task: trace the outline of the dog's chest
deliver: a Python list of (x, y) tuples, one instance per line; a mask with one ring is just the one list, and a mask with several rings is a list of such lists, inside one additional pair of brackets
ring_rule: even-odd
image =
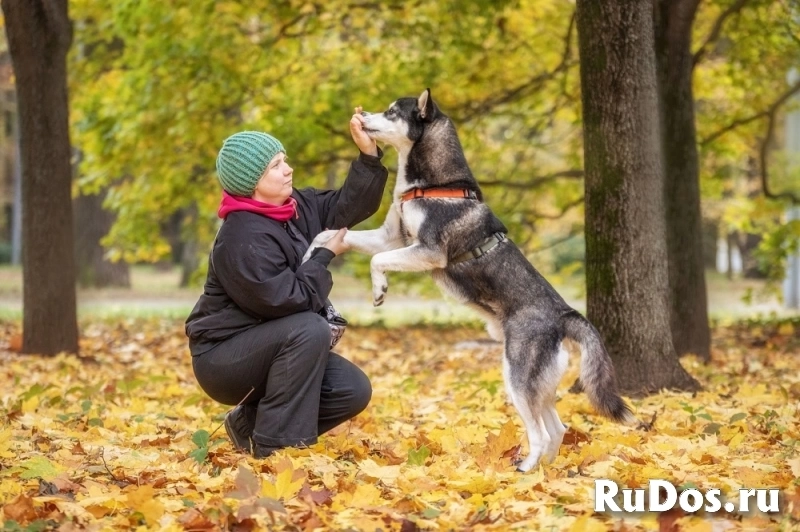
[(464, 290), (449, 276), (442, 270), (436, 270), (432, 272), (432, 277), (435, 282), (442, 292), (462, 303), (467, 303), (469, 299)]
[(401, 220), (403, 235), (407, 240), (416, 241), (422, 228), (426, 218), (424, 209), (419, 203), (414, 200), (410, 200), (400, 204)]

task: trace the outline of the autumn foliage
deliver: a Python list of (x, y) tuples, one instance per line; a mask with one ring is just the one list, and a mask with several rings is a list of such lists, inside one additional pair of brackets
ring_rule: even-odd
[[(640, 418), (653, 424), (650, 431), (616, 425), (594, 414), (585, 396), (566, 392), (578, 373), (576, 355), (559, 390), (558, 411), (569, 429), (557, 460), (525, 474), (515, 472), (513, 462), (525, 450), (520, 419), (505, 399), (500, 363), (501, 346), (487, 340), (483, 330), (466, 328), (354, 329), (342, 341), (340, 352), (360, 364), (371, 377), (375, 392), (368, 410), (325, 436), (313, 448), (284, 450), (268, 460), (258, 461), (234, 451), (220, 426), (226, 408), (207, 399), (195, 384), (185, 339), (179, 323), (153, 320), (84, 324), (80, 356), (39, 357), (20, 355), (11, 350), (20, 328), (15, 324), (0, 325), (0, 361), (0, 497), (5, 530), (126, 530), (134, 528), (172, 530), (503, 530), (512, 527), (525, 530), (772, 530), (795, 528), (800, 522), (800, 417), (800, 343), (797, 323), (717, 327), (712, 365), (704, 366), (691, 358), (682, 361), (707, 389), (695, 395), (666, 393), (631, 402)], [(726, 495), (740, 488), (777, 487), (783, 491), (780, 514), (683, 515), (677, 512), (623, 517), (593, 513), (593, 480), (608, 477), (627, 487), (644, 487), (649, 479), (666, 479), (680, 488), (719, 489)]]

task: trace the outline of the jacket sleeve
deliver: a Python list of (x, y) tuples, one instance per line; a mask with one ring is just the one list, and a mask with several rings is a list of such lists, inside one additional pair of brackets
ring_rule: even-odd
[(323, 229), (339, 229), (345, 227), (349, 228), (368, 218), (379, 209), (389, 171), (381, 164), (382, 151), (379, 150), (378, 156), (373, 156), (360, 153), (359, 157), (351, 164), (348, 175), (342, 187), (338, 190), (318, 191), (316, 196), (317, 206)]
[(241, 238), (230, 242), (218, 243), (212, 253), (213, 266), (217, 277), (228, 295), (242, 310), (255, 317), (270, 320), (305, 311), (319, 312), (324, 306), (332, 287), (332, 279), (327, 267), (334, 254), (326, 249), (321, 249), (293, 272), (290, 268), (284, 251), (275, 239), (267, 234), (250, 234), (247, 240)]

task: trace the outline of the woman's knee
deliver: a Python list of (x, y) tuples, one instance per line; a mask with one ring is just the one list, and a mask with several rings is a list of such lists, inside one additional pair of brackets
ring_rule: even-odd
[(330, 328), (326, 320), (318, 314), (310, 312), (305, 312), (298, 315), (298, 323), (295, 332), (296, 340), (305, 344), (315, 351), (326, 352), (330, 349), (330, 345), (331, 337)]
[(356, 415), (365, 409), (371, 400), (372, 394), (372, 389), (370, 379), (360, 370), (356, 373), (357, 377), (352, 381), (352, 397), (351, 401), (352, 407), (352, 415)]

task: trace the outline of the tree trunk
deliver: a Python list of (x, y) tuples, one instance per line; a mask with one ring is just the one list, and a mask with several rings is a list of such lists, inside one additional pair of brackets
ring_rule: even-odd
[(180, 257), (181, 271), (180, 288), (191, 286), (200, 265), (200, 260), (199, 247), (197, 238), (186, 230), (187, 225), (195, 224), (199, 216), (198, 206), (196, 202), (192, 202), (182, 213), (179, 226), (179, 235), (182, 242)]
[(3, 0), (2, 4), (9, 47), (16, 79), (21, 146), (23, 219), (23, 352), (46, 354), (78, 351), (71, 187), (71, 158), (68, 121), (67, 72), (66, 57), (71, 41), (71, 25), (68, 17), (67, 0)]
[(679, 356), (694, 353), (706, 361), (710, 361), (710, 334), (704, 265), (698, 153), (697, 147), (692, 83), (693, 57), (691, 50), (692, 27), (699, 0), (659, 0), (655, 13), (656, 50), (658, 79), (661, 101), (662, 140), (664, 163), (664, 194), (665, 200), (671, 324), (671, 331), (674, 348)]
[(99, 241), (109, 232), (114, 220), (114, 215), (103, 208), (104, 193), (89, 195), (79, 195), (75, 200), (75, 247), (78, 283), (82, 286), (99, 288), (108, 287), (130, 287), (129, 265), (123, 261), (111, 262), (105, 258), (105, 251)]
[(671, 341), (668, 294), (668, 277), (663, 197), (663, 183), (653, 26), (652, 1), (606, 2), (578, 0), (577, 7), (584, 131), (586, 252), (587, 272), (587, 315), (602, 335), (615, 367), (621, 391), (634, 397), (654, 393), (662, 389), (696, 390), (700, 386), (680, 365)]

